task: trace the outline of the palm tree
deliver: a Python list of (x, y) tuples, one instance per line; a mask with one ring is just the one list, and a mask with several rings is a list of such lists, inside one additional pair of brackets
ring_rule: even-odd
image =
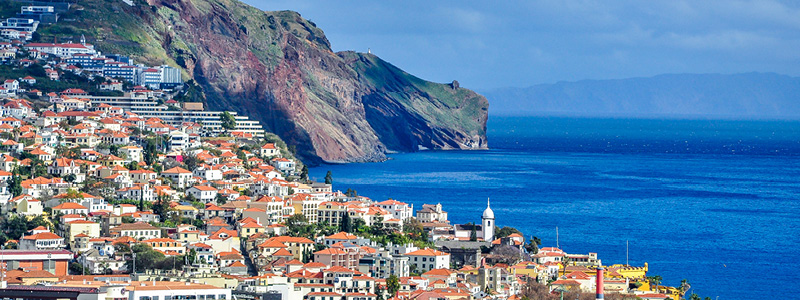
[(648, 277), (648, 279), (651, 285), (655, 287), (655, 292), (657, 293), (659, 292), (658, 287), (661, 282), (663, 278), (659, 275), (654, 275), (656, 276), (652, 276)]
[(572, 261), (569, 257), (565, 255), (562, 260), (562, 263), (564, 267), (562, 271), (562, 276), (565, 276), (566, 269), (569, 263), (570, 262)]
[(678, 288), (680, 294), (680, 298), (682, 298), (686, 295), (685, 294), (691, 287), (687, 279), (682, 279), (681, 282), (680, 286)]

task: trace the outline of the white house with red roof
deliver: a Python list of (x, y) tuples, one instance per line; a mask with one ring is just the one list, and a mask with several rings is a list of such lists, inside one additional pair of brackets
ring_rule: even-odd
[(205, 203), (214, 202), (217, 195), (218, 191), (217, 189), (210, 186), (206, 186), (198, 185), (199, 186), (194, 186), (186, 190), (187, 193), (191, 195), (196, 199)]
[(277, 158), (273, 158), (270, 162), (273, 166), (288, 176), (294, 175), (296, 165), (294, 161), (290, 159), (279, 157)]
[(426, 248), (404, 254), (409, 258), (409, 266), (418, 272), (426, 272), (435, 269), (450, 268), (450, 254), (430, 248)]
[(391, 199), (376, 203), (375, 206), (379, 207), (387, 211), (392, 214), (392, 218), (401, 220), (405, 220), (413, 216), (413, 204), (410, 205), (406, 203)]
[(328, 246), (338, 243), (351, 243), (356, 244), (359, 238), (359, 237), (353, 234), (344, 232), (340, 232), (324, 237), (324, 244)]
[(104, 82), (99, 85), (99, 89), (101, 90), (116, 91), (122, 91), (123, 87), (122, 82), (114, 80), (108, 82)]
[(16, 203), (16, 212), (18, 215), (29, 216), (37, 216), (43, 214), (43, 204), (40, 200), (36, 199), (29, 195), (25, 194), (26, 195), (21, 195), (10, 200), (12, 203)]
[[(31, 235), (23, 236), (20, 240), (19, 248), (22, 250), (57, 250), (64, 249), (65, 245), (64, 242), (64, 238), (61, 237), (40, 226), (41, 227), (33, 229)], [(44, 231), (38, 229), (43, 229)]]
[(26, 77), (20, 79), (21, 82), (24, 82), (31, 85), (36, 84), (36, 79), (34, 77), (30, 76), (26, 76)]
[(60, 213), (65, 215), (72, 214), (85, 215), (89, 213), (89, 209), (83, 205), (73, 202), (64, 202), (52, 208), (54, 213)]
[(179, 188), (184, 188), (189, 185), (192, 180), (192, 172), (189, 171), (180, 167), (175, 167), (170, 169), (169, 169), (162, 172), (161, 175), (168, 178), (172, 180), (173, 185), (177, 186)]
[(269, 158), (271, 157), (280, 155), (280, 151), (279, 150), (274, 143), (267, 143), (259, 149), (261, 157), (265, 157)]
[(19, 81), (14, 79), (8, 79), (4, 81), (3, 86), (6, 90), (13, 92), (16, 92), (19, 88)]

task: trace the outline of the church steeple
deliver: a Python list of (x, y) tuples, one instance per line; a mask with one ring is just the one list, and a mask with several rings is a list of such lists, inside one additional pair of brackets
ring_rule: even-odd
[(485, 219), (489, 218), (490, 219), (494, 219), (494, 216), (493, 211), (490, 207), (490, 202), (488, 198), (487, 199), (487, 206), (483, 213), (483, 214), (482, 218)]
[(487, 206), (483, 213), (482, 218), (482, 229), (483, 237), (484, 241), (493, 241), (494, 237), (494, 229), (495, 225), (494, 220), (495, 219), (493, 211), (490, 207), (490, 201), (487, 197)]

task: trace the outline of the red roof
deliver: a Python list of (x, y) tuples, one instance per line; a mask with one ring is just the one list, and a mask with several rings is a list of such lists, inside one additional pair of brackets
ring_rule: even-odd
[(62, 239), (61, 237), (51, 232), (42, 232), (44, 233), (40, 233), (28, 236), (23, 237), (24, 240), (45, 240), (58, 239)]

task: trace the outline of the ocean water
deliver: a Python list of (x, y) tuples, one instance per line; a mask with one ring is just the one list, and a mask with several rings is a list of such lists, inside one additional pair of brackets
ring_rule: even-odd
[(800, 293), (800, 284), (796, 284), (796, 273), (800, 256), (800, 122), (774, 121), (654, 120), (527, 117), (492, 117), (489, 124), (490, 151), (432, 151), (392, 155), (389, 162), (322, 166), (311, 169), (311, 177), (320, 180), (331, 169), (336, 190), (355, 189), (361, 195), (377, 200), (392, 198), (413, 204), (417, 210), (424, 203), (442, 203), (453, 223), (478, 222), (489, 197), (498, 225), (518, 228), (527, 236), (539, 236), (545, 246), (558, 246), (570, 253), (596, 252), (606, 265), (626, 262), (626, 240), (629, 244), (629, 264), (634, 265), (650, 264), (650, 275), (661, 275), (666, 285), (676, 285), (687, 278), (693, 287), (689, 292), (720, 299), (796, 299)]

